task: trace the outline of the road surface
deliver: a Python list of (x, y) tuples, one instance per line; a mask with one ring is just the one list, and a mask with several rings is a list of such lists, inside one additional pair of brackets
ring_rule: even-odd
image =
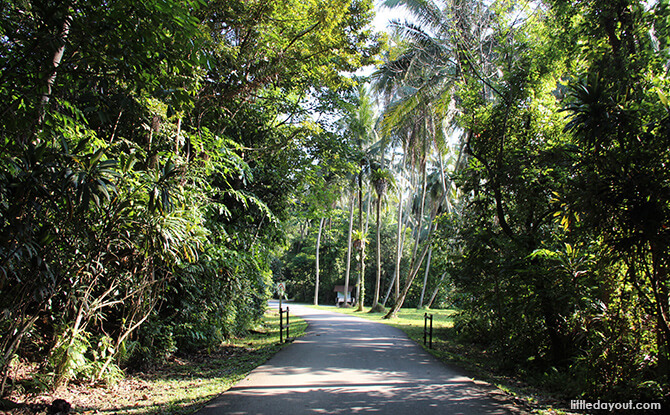
[(487, 415), (512, 413), (509, 406), (498, 402), (469, 378), (440, 362), (413, 342), (399, 329), (383, 324), (333, 312), (314, 309), (289, 303), (291, 314), (300, 316), (309, 322), (307, 334), (278, 353), (265, 364), (252, 371), (248, 377), (207, 405), (198, 415), (244, 414), (254, 415), (301, 414), (348, 414), (365, 413), (418, 415), (423, 414), (479, 414)]

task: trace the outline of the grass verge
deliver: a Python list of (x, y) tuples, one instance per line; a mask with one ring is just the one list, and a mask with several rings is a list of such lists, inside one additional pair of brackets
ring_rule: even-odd
[[(135, 414), (139, 415), (170, 414), (177, 415), (194, 413), (210, 401), (242, 379), (253, 369), (262, 364), (285, 346), (279, 343), (279, 315), (277, 309), (268, 309), (261, 324), (244, 337), (233, 339), (215, 350), (173, 358), (165, 365), (127, 376), (114, 386), (108, 387), (102, 385), (72, 384), (67, 388), (46, 394), (14, 393), (0, 408), (0, 414), (47, 414), (47, 406), (57, 398), (64, 399), (73, 405), (73, 413), (94, 414)], [(307, 327), (307, 322), (291, 315), (290, 338), (301, 337)], [(22, 402), (18, 406), (12, 402)]]
[[(502, 370), (497, 370), (503, 365), (498, 361), (496, 356), (480, 349), (457, 342), (453, 333), (453, 320), (456, 310), (421, 310), (404, 308), (400, 310), (396, 319), (383, 319), (384, 313), (370, 313), (369, 308), (365, 308), (362, 313), (353, 308), (345, 308), (310, 306), (311, 307), (351, 315), (397, 327), (403, 331), (412, 339), (441, 361), (461, 368), (472, 377), (480, 381), (484, 381), (502, 391), (514, 402), (515, 406), (524, 408), (524, 412), (547, 415), (554, 414), (572, 414), (564, 406), (569, 403), (569, 398), (562, 397), (558, 398), (546, 391), (525, 382)], [(433, 314), (433, 348), (429, 349), (427, 345), (423, 345), (424, 321), (424, 313)]]

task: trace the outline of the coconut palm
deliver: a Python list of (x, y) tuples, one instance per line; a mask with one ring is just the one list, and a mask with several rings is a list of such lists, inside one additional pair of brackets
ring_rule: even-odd
[[(398, 140), (402, 145), (408, 165), (421, 175), (414, 246), (404, 292), (406, 293), (429, 248), (436, 208), (432, 208), (424, 248), (419, 256), (419, 240), (423, 225), (428, 163), (429, 154), (435, 150), (438, 155), (442, 188), (448, 188), (441, 156), (447, 147), (448, 133), (458, 111), (454, 98), (459, 90), (459, 86), (473, 76), (481, 80), (485, 86), (483, 94), (485, 99), (498, 89), (489, 80), (489, 75), (494, 72), (489, 62), (487, 51), (492, 43), (493, 35), (486, 30), (492, 17), (483, 1), (474, 0), (448, 0), (444, 1), (418, 0), (388, 0), (383, 4), (388, 7), (404, 6), (414, 18), (414, 22), (394, 21), (396, 49), (391, 51), (385, 62), (373, 76), (376, 91), (386, 99), (387, 104), (384, 116), (384, 131)], [(393, 316), (404, 300), (406, 294), (399, 297), (388, 316)], [(447, 201), (447, 192), (443, 192), (443, 201)]]
[(379, 162), (374, 161), (371, 165), (371, 181), (377, 195), (376, 206), (376, 239), (377, 243), (376, 256), (376, 277), (374, 297), (373, 298), (372, 311), (376, 312), (384, 309), (380, 307), (379, 300), (381, 280), (381, 236), (380, 232), (381, 228), (381, 208), (382, 202), (385, 197), (389, 186), (394, 186), (394, 178), (391, 172), (387, 169), (383, 168)]
[[(342, 128), (348, 131), (358, 151), (355, 156), (359, 165), (359, 171), (350, 177), (350, 183), (357, 188), (358, 192), (359, 218), (359, 226), (358, 233), (363, 234), (362, 204), (363, 184), (364, 183), (363, 176), (365, 174), (367, 165), (367, 158), (365, 154), (366, 147), (371, 140), (374, 123), (374, 112), (372, 100), (370, 94), (364, 84), (359, 84), (357, 91), (357, 104), (342, 121)], [(349, 230), (344, 292), (345, 296), (345, 306), (347, 301), (350, 274), (351, 252), (353, 221), (353, 210), (356, 197), (352, 192), (349, 220)], [(362, 292), (358, 295), (359, 299), (359, 309), (362, 309), (364, 294), (364, 250), (362, 250), (359, 260), (360, 276), (359, 282)]]

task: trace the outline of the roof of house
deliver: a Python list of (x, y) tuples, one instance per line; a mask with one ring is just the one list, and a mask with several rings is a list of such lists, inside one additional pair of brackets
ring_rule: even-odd
[[(336, 292), (340, 292), (344, 293), (344, 285), (336, 285), (333, 291)], [(353, 291), (353, 287), (351, 284), (348, 288), (348, 291), (351, 292)]]

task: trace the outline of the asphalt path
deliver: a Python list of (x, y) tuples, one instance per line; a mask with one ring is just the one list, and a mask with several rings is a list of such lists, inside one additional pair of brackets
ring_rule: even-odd
[(298, 414), (346, 414), (367, 413), (390, 414), (512, 414), (509, 407), (492, 398), (486, 389), (458, 371), (443, 364), (412, 341), (400, 330), (384, 324), (333, 312), (314, 309), (294, 304), (289, 304), (291, 314), (302, 316), (309, 324), (306, 334), (278, 353), (265, 364), (257, 368), (235, 386), (208, 404), (198, 415), (243, 414), (255, 415)]

